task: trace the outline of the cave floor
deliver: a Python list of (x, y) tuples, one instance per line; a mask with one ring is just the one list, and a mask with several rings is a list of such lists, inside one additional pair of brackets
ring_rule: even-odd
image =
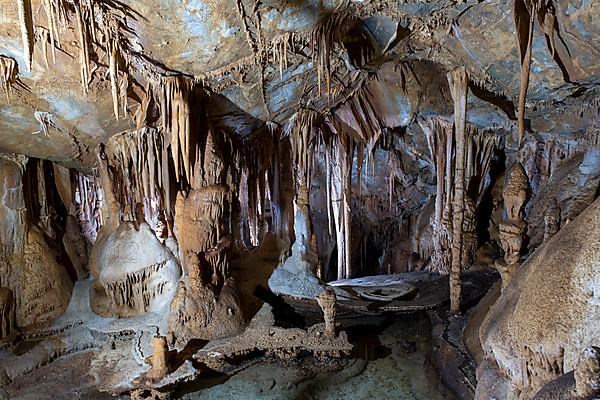
[(91, 363), (95, 356), (95, 351), (86, 351), (62, 358), (16, 379), (7, 389), (10, 400), (64, 400), (68, 399), (105, 400), (126, 400), (129, 396), (114, 397), (110, 394), (97, 391), (94, 378), (88, 373)]
[[(431, 353), (431, 328), (427, 314), (406, 315), (387, 318), (376, 317), (360, 320), (360, 324), (348, 328), (349, 339), (355, 344), (355, 349), (350, 359), (337, 366), (321, 363), (309, 357), (298, 363), (289, 363), (260, 361), (251, 365), (225, 380), (210, 387), (197, 388), (189, 387), (177, 393), (177, 398), (188, 400), (204, 399), (361, 399), (395, 398), (400, 399), (455, 399), (452, 393), (442, 385), (438, 376), (429, 361)], [(207, 383), (198, 382), (199, 387)]]
[[(431, 357), (431, 327), (428, 315), (423, 314), (403, 315), (391, 318), (375, 317), (358, 319), (355, 325), (348, 328), (348, 335), (356, 347), (350, 359), (336, 362), (325, 362), (309, 357), (293, 362), (277, 362), (265, 359), (254, 360), (230, 376), (200, 378), (196, 381), (176, 388), (171, 397), (185, 400), (202, 399), (360, 399), (387, 398), (410, 399), (451, 399), (456, 398), (441, 383), (439, 378), (429, 361)], [(125, 395), (117, 397), (97, 391), (93, 376), (88, 373), (91, 363), (96, 355), (94, 351), (87, 351), (62, 358), (14, 381), (7, 389), (10, 399), (22, 400), (79, 399), (101, 400), (130, 398)]]

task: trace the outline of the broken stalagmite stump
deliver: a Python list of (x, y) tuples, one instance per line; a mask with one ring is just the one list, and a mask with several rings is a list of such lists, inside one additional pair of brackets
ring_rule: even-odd
[(335, 293), (333, 289), (327, 288), (316, 297), (316, 299), (322, 310), (324, 315), (325, 324), (325, 328), (324, 335), (331, 337), (335, 337), (336, 335), (335, 319), (336, 315), (336, 308), (337, 298)]

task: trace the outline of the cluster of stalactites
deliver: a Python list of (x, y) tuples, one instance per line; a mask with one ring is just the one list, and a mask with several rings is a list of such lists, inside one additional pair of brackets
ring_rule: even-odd
[(257, 246), (260, 240), (266, 217), (265, 213), (267, 206), (271, 211), (271, 227), (277, 234), (281, 233), (282, 228), (280, 200), (280, 173), (279, 158), (280, 130), (276, 124), (268, 122), (264, 127), (246, 139), (236, 154), (236, 164), (240, 170), (238, 190), (241, 207), (241, 219), (247, 221), (247, 226), (241, 225), (243, 231), (247, 227), (250, 244)]
[(112, 137), (107, 146), (107, 154), (109, 158), (109, 163), (117, 173), (113, 176), (113, 188), (119, 202), (123, 208), (122, 210), (124, 220), (137, 221), (141, 214), (153, 229), (164, 217), (170, 213), (171, 201), (169, 197), (170, 192), (168, 163), (166, 145), (160, 131), (149, 128), (144, 129), (128, 132)]
[(12, 58), (0, 55), (0, 82), (2, 90), (6, 93), (7, 101), (10, 103), (10, 94), (13, 86), (17, 80), (18, 71), (17, 62)]
[(165, 268), (166, 262), (162, 262), (145, 267), (145, 268), (138, 271), (128, 273), (121, 279), (104, 283), (106, 292), (113, 307), (120, 310), (124, 307), (129, 307), (137, 311), (142, 313), (147, 311), (153, 301), (161, 296), (169, 287), (169, 281), (157, 278), (160, 274), (161, 269)]
[(160, 91), (157, 95), (158, 102), (160, 106), (162, 126), (166, 134), (166, 140), (170, 142), (171, 148), (171, 152), (175, 169), (175, 174), (178, 180), (182, 177), (189, 182), (193, 181), (193, 170), (192, 159), (199, 154), (190, 154), (200, 148), (192, 145), (190, 97), (194, 89), (194, 82), (188, 78), (180, 75), (161, 78)]
[[(426, 135), (436, 173), (437, 189), (435, 208), (433, 219), (434, 239), (434, 250), (431, 267), (441, 273), (448, 273), (451, 262), (451, 249), (453, 230), (453, 213), (455, 178), (454, 155), (456, 145), (455, 141), (453, 123), (437, 116), (421, 121), (421, 125)], [(495, 150), (499, 144), (499, 138), (495, 135), (484, 132), (479, 132), (471, 125), (466, 125), (465, 134), (465, 151), (464, 188), (473, 190), (465, 192), (465, 217), (462, 222), (463, 226), (473, 229), (477, 224), (469, 219), (475, 219), (474, 210), (479, 204), (486, 189), (486, 176), (488, 175)], [(461, 258), (463, 267), (467, 266), (474, 243), (463, 243), (463, 250)], [(476, 238), (473, 232), (463, 230), (463, 235), (467, 240)]]
[(330, 14), (323, 20), (312, 30), (310, 39), (311, 47), (312, 61), (317, 70), (318, 93), (321, 95), (323, 84), (327, 94), (331, 94), (331, 61), (334, 44), (342, 42), (344, 33), (356, 18), (352, 13), (340, 11), (337, 11)]
[(305, 109), (301, 109), (293, 115), (288, 124), (287, 128), (284, 132), (284, 136), (289, 136), (292, 156), (292, 164), (295, 170), (295, 182), (296, 186), (301, 185), (310, 186), (310, 180), (314, 159), (313, 154), (316, 147), (316, 142), (319, 126), (318, 122), (320, 117), (316, 111)]
[(79, 172), (75, 172), (74, 185), (75, 183), (74, 197), (73, 201), (76, 207), (76, 216), (80, 224), (81, 232), (90, 243), (94, 243), (96, 239), (98, 231), (103, 224), (102, 217), (100, 210), (102, 206), (101, 190), (100, 190), (97, 177), (93, 175), (87, 175)]
[(60, 0), (44, 0), (43, 8), (46, 15), (47, 27), (36, 26), (34, 33), (33, 16), (30, 0), (18, 0), (19, 21), (21, 29), (24, 53), (28, 70), (31, 70), (35, 38), (42, 42), (42, 49), (47, 69), (49, 67), (47, 46), (50, 45), (52, 60), (56, 64), (56, 49), (61, 47), (60, 38), (60, 33), (66, 29), (69, 23), (69, 13), (73, 11), (75, 15), (77, 40), (79, 48), (79, 54), (81, 85), (83, 93), (87, 94), (89, 85), (92, 79), (91, 52), (97, 46), (102, 46), (107, 54), (115, 118), (120, 118), (120, 110), (127, 114), (127, 100), (128, 74), (119, 72), (119, 62), (128, 60), (121, 46), (120, 19), (118, 11), (110, 7), (103, 7), (92, 0), (75, 1), (71, 4)]

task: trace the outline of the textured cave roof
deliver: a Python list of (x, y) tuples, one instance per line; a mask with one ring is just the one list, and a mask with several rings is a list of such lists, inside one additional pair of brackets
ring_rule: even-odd
[[(254, 2), (245, 0), (125, 0), (122, 4), (115, 2), (127, 16), (129, 44), (139, 63), (131, 63), (130, 74), (140, 88), (145, 86), (145, 77), (136, 70), (142, 64), (149, 64), (160, 73), (180, 73), (202, 79), (214, 92), (215, 116), (228, 115), (225, 123), (241, 135), (248, 134), (269, 119), (283, 124), (300, 105), (310, 104), (321, 109), (331, 106), (331, 100), (316, 91), (316, 73), (307, 50), (289, 56), (289, 64), (281, 76), (277, 60), (261, 65), (254, 63), (252, 41), (268, 45), (277, 37), (289, 32), (305, 33), (313, 29), (326, 14), (343, 8), (363, 19), (357, 28), (367, 35), (379, 56), (377, 64), (357, 69), (348, 64), (346, 51), (337, 46), (332, 56), (334, 76), (351, 88), (356, 76), (379, 79), (390, 105), (391, 120), (398, 126), (415, 125), (416, 117), (434, 114), (450, 115), (452, 111), (444, 72), (465, 64), (473, 82), (469, 105), (469, 121), (480, 126), (502, 126), (510, 131), (515, 129), (515, 111), (519, 90), (519, 58), (511, 2), (498, 0), (457, 2), (449, 1), (388, 1), (384, 0), (342, 1), (307, 0)], [(16, 6), (5, 1), (0, 22), (0, 54), (15, 58), (19, 64), (21, 86), (8, 104), (3, 95), (0, 105), (0, 152), (13, 152), (59, 161), (67, 165), (79, 166), (91, 163), (90, 149), (110, 136), (136, 127), (131, 117), (114, 120), (107, 66), (100, 59), (87, 96), (82, 93), (79, 76), (78, 45), (73, 20), (62, 41), (65, 50), (57, 53), (57, 62), (47, 70), (40, 46), (36, 44), (32, 71), (28, 73), (23, 56)], [(569, 50), (576, 73), (568, 83), (549, 51), (543, 33), (536, 27), (527, 114), (533, 132), (573, 132), (587, 127), (591, 120), (585, 116), (586, 109), (597, 104), (600, 79), (600, 16), (600, 6), (592, 0), (555, 1), (555, 5), (561, 35)], [(33, 115), (37, 111), (52, 113), (55, 126), (47, 137), (37, 132), (41, 128)], [(42, 0), (31, 0), (35, 25), (46, 25)]]

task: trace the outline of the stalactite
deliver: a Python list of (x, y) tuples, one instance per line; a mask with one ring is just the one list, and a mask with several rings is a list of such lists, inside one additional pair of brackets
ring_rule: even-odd
[[(479, 132), (470, 125), (466, 125), (454, 136), (453, 124), (443, 118), (430, 118), (419, 122), (426, 135), (436, 173), (436, 198), (432, 220), (433, 232), (433, 249), (431, 268), (439, 273), (448, 273), (450, 269), (460, 264), (461, 269), (468, 268), (473, 251), (477, 244), (476, 226), (476, 210), (488, 188), (489, 182), (488, 177), (495, 150), (501, 142), (497, 136), (488, 132)], [(462, 189), (457, 190), (457, 181), (460, 177), (458, 171), (459, 162), (462, 166)], [(458, 148), (459, 134), (464, 136), (463, 148), (459, 154)], [(463, 211), (462, 219), (456, 217), (456, 207), (462, 207)], [(466, 103), (459, 103), (455, 117), (459, 115)], [(456, 243), (458, 230), (460, 233), (460, 251)], [(463, 85), (463, 95), (466, 95), (466, 89)], [(462, 117), (457, 123), (462, 123)], [(462, 201), (457, 201), (462, 195)]]
[(288, 68), (288, 58), (287, 54), (288, 50), (288, 44), (293, 34), (292, 32), (287, 32), (282, 35), (277, 37), (271, 42), (272, 48), (272, 52), (275, 58), (279, 65), (280, 79), (283, 79), (283, 71)]
[(84, 96), (88, 91), (88, 86), (90, 79), (90, 64), (88, 44), (88, 34), (85, 21), (83, 6), (79, 0), (75, 5), (75, 11), (77, 22), (77, 28), (80, 56), (80, 63), (81, 83)]
[(113, 103), (113, 110), (116, 120), (120, 119), (119, 118), (119, 87), (117, 82), (118, 78), (117, 44), (113, 41), (109, 41), (107, 50), (109, 55), (109, 70), (111, 85), (111, 92)]
[(19, 23), (21, 32), (23, 48), (23, 53), (26, 63), (27, 70), (31, 72), (33, 58), (34, 40), (33, 15), (30, 0), (17, 0)]
[(79, 172), (74, 173), (75, 186), (73, 203), (76, 205), (76, 216), (79, 222), (79, 226), (84, 237), (90, 241), (90, 243), (94, 243), (96, 239), (98, 231), (103, 224), (102, 217), (100, 211), (102, 204), (102, 199), (100, 193), (100, 187), (98, 177), (91, 175), (86, 175)]
[(294, 202), (294, 228), (296, 239), (292, 247), (291, 263), (301, 263), (297, 268), (310, 268), (309, 273), (314, 274), (318, 260), (310, 217), (309, 196), (312, 171), (312, 157), (317, 147), (317, 135), (320, 117), (317, 113), (311, 110), (301, 109), (292, 117), (283, 135), (289, 138), (292, 157), (292, 163), (294, 167), (293, 176), (295, 191)]
[(58, 42), (59, 44), (58, 35), (57, 21), (56, 19), (53, 0), (44, 0), (44, 6), (47, 19), (48, 23), (48, 29), (47, 29), (51, 47), (52, 58), (54, 63), (56, 63), (56, 53), (55, 49)]
[(159, 94), (162, 120), (162, 124), (168, 135), (171, 145), (171, 151), (177, 179), (184, 177), (188, 182), (192, 181), (191, 151), (196, 149), (191, 149), (190, 118), (190, 109), (189, 98), (193, 89), (193, 82), (188, 78), (181, 76), (171, 76), (162, 78), (161, 85), (162, 92)]
[(121, 205), (117, 200), (117, 196), (115, 194), (111, 177), (109, 173), (109, 165), (104, 146), (99, 146), (96, 153), (99, 176), (103, 195), (104, 205), (102, 208), (103, 215), (102, 220), (111, 232), (117, 229), (121, 222), (119, 212)]
[(49, 32), (46, 28), (39, 26), (35, 26), (35, 32), (36, 42), (41, 42), (42, 46), (42, 50), (44, 61), (45, 66), (47, 71), (49, 70), (48, 53), (47, 49), (50, 36)]
[(12, 58), (0, 55), (0, 77), (1, 87), (7, 97), (7, 101), (10, 105), (10, 93), (11, 93), (13, 84), (17, 81), (18, 73), (17, 61)]
[(311, 33), (310, 41), (311, 45), (312, 61), (317, 70), (317, 80), (318, 94), (321, 95), (323, 84), (325, 85), (325, 93), (329, 95), (331, 92), (331, 61), (334, 44), (342, 42), (344, 32), (353, 24), (357, 17), (349, 12), (339, 11), (336, 10), (319, 23)]
[(142, 207), (145, 220), (155, 231), (161, 214), (166, 211), (166, 205), (168, 201), (166, 191), (168, 184), (169, 175), (164, 173), (162, 164), (164, 148), (163, 144), (164, 140), (160, 131), (148, 127), (143, 129), (124, 133), (120, 135), (113, 136), (107, 144), (107, 152), (109, 163), (115, 172), (113, 179), (118, 196), (127, 220), (135, 221), (135, 211), (139, 203)]
[[(536, 15), (541, 29), (544, 33), (550, 53), (562, 71), (564, 80), (569, 83), (575, 73), (575, 66), (571, 59), (570, 53), (566, 43), (560, 35), (558, 24), (552, 2), (537, 0), (513, 0), (513, 13), (517, 35), (517, 39), (519, 48), (521, 72), (520, 77), (520, 86), (518, 108), (518, 123), (519, 145), (523, 143), (525, 132), (525, 124), (524, 120), (526, 104), (526, 99), (530, 78), (535, 22)], [(559, 39), (557, 43), (555, 36)]]
[(445, 274), (449, 272), (450, 264), (451, 227), (450, 208), (453, 186), (452, 181), (451, 156), (449, 159), (447, 149), (450, 148), (450, 157), (453, 144), (453, 127), (448, 121), (435, 118), (425, 121), (421, 121), (421, 126), (426, 134), (430, 151), (435, 162), (436, 178), (436, 196), (434, 214), (432, 223), (433, 227), (434, 238), (432, 260), (432, 268), (438, 272)]
[(524, 118), (526, 102), (526, 97), (529, 83), (534, 26), (534, 17), (537, 7), (537, 0), (525, 2), (524, 0), (515, 0), (513, 4), (515, 22), (517, 30), (520, 54), (521, 80), (519, 96), (518, 115), (519, 145), (521, 144), (524, 137), (525, 131)]

